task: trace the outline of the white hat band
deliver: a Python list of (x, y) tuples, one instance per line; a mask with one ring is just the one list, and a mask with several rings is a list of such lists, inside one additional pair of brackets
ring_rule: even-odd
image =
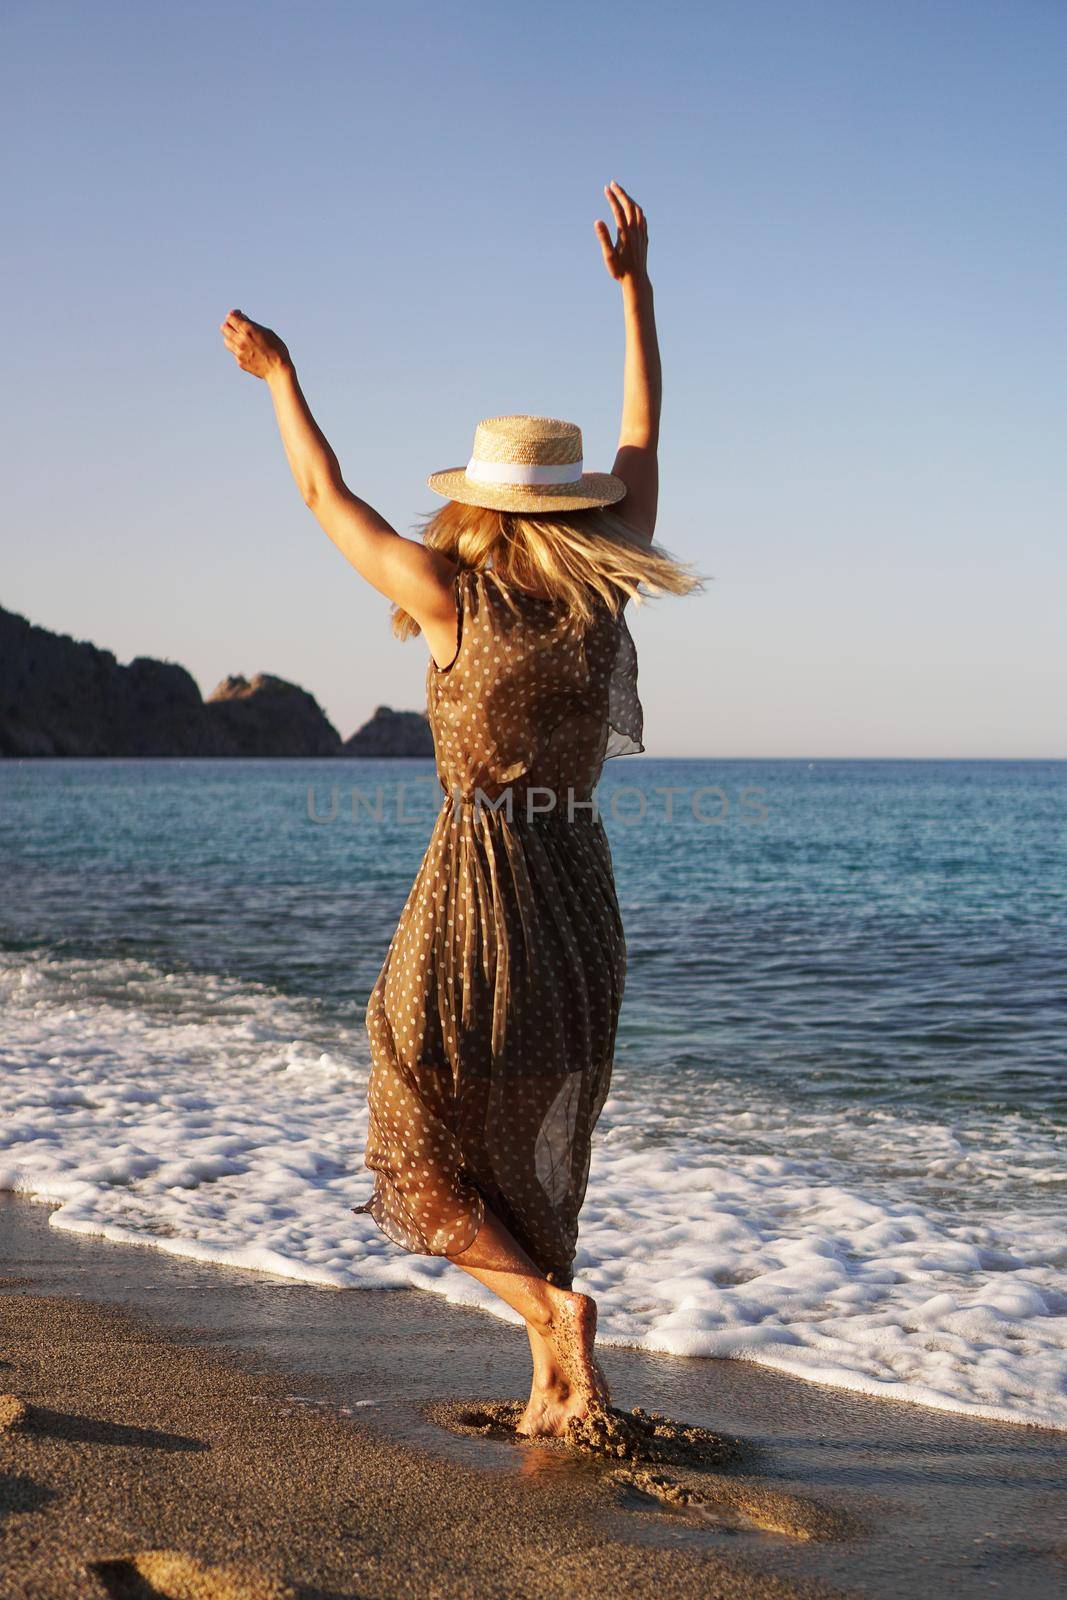
[(466, 477), (480, 483), (511, 485), (546, 485), (576, 482), (581, 480), (583, 472), (583, 460), (561, 464), (542, 464), (482, 461), (472, 456), (465, 470)]

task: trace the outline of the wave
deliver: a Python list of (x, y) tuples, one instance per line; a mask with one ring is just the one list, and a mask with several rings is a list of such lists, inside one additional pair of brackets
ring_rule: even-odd
[[(742, 1357), (805, 1379), (976, 1416), (1067, 1429), (1067, 1297), (1062, 1288), (1067, 1260), (1067, 1158), (1051, 1127), (1008, 1114), (965, 1123), (870, 1105), (790, 1101), (784, 1092), (732, 1078), (692, 1053), (664, 1066), (653, 1083), (626, 1060), (625, 1014), (614, 1084), (596, 1135), (577, 1266), (581, 1286), (598, 1297), (603, 1341), (691, 1357)], [(258, 984), (122, 958), (71, 957), (39, 950), (0, 955), (0, 996), (6, 1023), (1, 1055), (0, 1186), (55, 1204), (53, 1226), (326, 1287), (423, 1288), (516, 1322), (515, 1314), (442, 1258), (406, 1256), (348, 1208), (368, 1195), (372, 1177), (363, 1166), (369, 1060), (363, 1030), (316, 1003)]]

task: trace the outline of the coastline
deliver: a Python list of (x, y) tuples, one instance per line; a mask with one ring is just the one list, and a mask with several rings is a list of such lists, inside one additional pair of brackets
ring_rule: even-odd
[[(577, 1266), (600, 1304), (601, 1340), (677, 1356), (750, 1360), (789, 1375), (1002, 1422), (1067, 1428), (1063, 1100), (1061, 967), (1067, 921), (1043, 893), (1060, 781), (1009, 767), (888, 771), (878, 764), (862, 775), (774, 769), (767, 825), (707, 831), (680, 805), (674, 830), (616, 830), (612, 845), (632, 960), (610, 1093), (597, 1128)], [(76, 773), (31, 763), (5, 786), (8, 894), (0, 987), (7, 1020), (0, 1186), (65, 1203), (58, 1225), (121, 1239), (145, 1234), (161, 1249), (355, 1288), (427, 1287), (501, 1315), (488, 1292), (433, 1259), (401, 1256), (348, 1208), (362, 1197), (368, 1055), (361, 999), (371, 992), (423, 842), (384, 805), (382, 825), (320, 828), (307, 821), (307, 786), (322, 764), (253, 763), (182, 774), (149, 761), (119, 770), (102, 761)], [(762, 771), (653, 763), (621, 775), (663, 812), (662, 788), (724, 783), (732, 802)]]
[(715, 1471), (603, 1461), (547, 1444), (522, 1443), (487, 1425), (486, 1402), (518, 1398), (527, 1382), (525, 1343), (511, 1326), (416, 1291), (325, 1290), (50, 1229), (46, 1206), (6, 1194), (0, 1197), (0, 1321), (4, 1326), (0, 1388), (30, 1403), (28, 1424), (0, 1435), (0, 1561), (16, 1600), (114, 1594), (84, 1565), (148, 1549), (174, 1548), (211, 1565), (250, 1558), (301, 1595), (692, 1595), (893, 1595), (920, 1580), (925, 1594), (1057, 1594), (1067, 1571), (1067, 1439), (1053, 1430), (972, 1420), (797, 1380), (744, 1361), (673, 1358), (607, 1346), (603, 1357), (618, 1408), (660, 1412), (742, 1442), (739, 1461)]

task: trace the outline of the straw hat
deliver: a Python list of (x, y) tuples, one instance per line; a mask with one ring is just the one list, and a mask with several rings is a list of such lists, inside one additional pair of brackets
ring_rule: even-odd
[(508, 415), (482, 420), (476, 428), (472, 455), (466, 466), (435, 472), (427, 479), (430, 488), (443, 497), (469, 505), (519, 512), (574, 510), (614, 504), (626, 494), (626, 485), (614, 474), (583, 472), (582, 434), (578, 425), (553, 418), (523, 415)]

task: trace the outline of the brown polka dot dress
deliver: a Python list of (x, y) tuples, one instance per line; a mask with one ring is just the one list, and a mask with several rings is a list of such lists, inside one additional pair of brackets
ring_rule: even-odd
[(455, 1255), (473, 1243), (488, 1204), (551, 1280), (569, 1287), (589, 1167), (591, 1136), (608, 1091), (627, 957), (607, 835), (591, 801), (605, 758), (643, 750), (636, 653), (621, 607), (617, 616), (597, 596), (594, 622), (581, 626), (555, 601), (503, 585), (490, 570), (461, 569), (455, 579), (460, 638), (452, 665), (427, 671), (428, 707), (444, 801), (365, 1013), (372, 1058), (365, 1165), (375, 1173), (373, 1197), (353, 1210), (369, 1213), (386, 1237), (413, 1254)]

